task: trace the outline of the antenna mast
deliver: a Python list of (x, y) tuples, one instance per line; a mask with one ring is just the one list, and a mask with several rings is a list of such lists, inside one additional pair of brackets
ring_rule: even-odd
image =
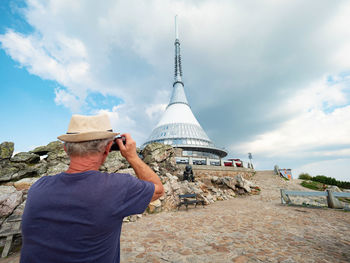
[(177, 15), (175, 15), (175, 39), (178, 39), (178, 30), (177, 19)]

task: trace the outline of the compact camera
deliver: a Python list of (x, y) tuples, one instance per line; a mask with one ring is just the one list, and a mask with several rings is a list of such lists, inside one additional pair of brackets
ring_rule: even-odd
[(113, 151), (118, 151), (120, 150), (118, 144), (117, 145), (116, 140), (122, 140), (122, 141), (125, 146), (126, 142), (126, 138), (123, 136), (118, 136), (120, 137), (116, 137), (113, 141), (113, 143), (111, 147), (110, 152)]

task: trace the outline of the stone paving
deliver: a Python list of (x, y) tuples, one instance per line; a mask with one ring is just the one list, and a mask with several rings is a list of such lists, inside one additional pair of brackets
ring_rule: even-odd
[[(257, 173), (253, 179), (262, 189), (261, 194), (256, 196), (238, 197), (231, 200), (218, 202), (205, 207), (190, 208), (187, 212), (184, 208), (179, 211), (155, 214), (144, 216), (138, 221), (124, 224), (121, 239), (121, 262), (248, 262), (321, 262), (350, 262), (350, 212), (320, 208), (313, 208), (281, 206), (279, 188), (292, 189), (305, 189), (298, 185), (298, 179), (288, 182), (274, 175), (269, 171)], [(18, 263), (19, 254), (0, 260), (5, 263)]]

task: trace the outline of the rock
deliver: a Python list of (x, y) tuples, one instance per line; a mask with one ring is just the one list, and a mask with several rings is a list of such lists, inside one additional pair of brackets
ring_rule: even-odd
[(23, 179), (22, 179), (14, 183), (14, 187), (15, 187), (17, 191), (26, 190), (28, 190), (31, 186), (33, 184), (38, 180), (40, 179), (38, 178), (25, 178)]
[(340, 188), (336, 186), (332, 185), (328, 185), (330, 186), (326, 186), (328, 187), (325, 189), (330, 190), (334, 192), (342, 192), (342, 190), (340, 190)]
[(38, 174), (36, 170), (36, 165), (28, 165), (24, 163), (8, 162), (10, 161), (7, 162), (2, 164), (0, 168), (0, 181), (4, 182), (12, 180), (18, 180), (26, 177), (30, 177), (37, 176)]
[(233, 190), (237, 189), (236, 188), (236, 180), (231, 177), (230, 177), (226, 176), (228, 177), (223, 177), (222, 179), (222, 183), (228, 187), (229, 188)]
[(12, 177), (15, 173), (19, 171), (20, 170), (16, 167), (12, 166), (10, 162), (8, 161), (0, 164), (0, 182), (3, 181), (10, 181)]
[(61, 150), (53, 152), (48, 152), (48, 158), (47, 156), (46, 161), (51, 165), (57, 165), (59, 163), (69, 164), (70, 162), (70, 160), (68, 156), (64, 150), (63, 147)]
[(12, 165), (18, 168), (18, 171), (12, 175), (11, 180), (17, 180), (28, 177), (36, 177), (38, 174), (35, 165), (28, 165), (24, 163), (12, 163)]
[(148, 205), (148, 209), (147, 207), (149, 213), (156, 213), (161, 211), (161, 201), (158, 199), (152, 202)]
[(144, 156), (144, 160), (146, 163), (157, 162), (159, 162), (158, 163), (163, 161), (170, 156), (171, 152), (171, 146), (159, 143), (151, 143), (153, 144), (149, 144), (143, 149), (142, 154)]
[(251, 188), (249, 187), (254, 186), (253, 183), (245, 179), (240, 175), (237, 175), (235, 178), (237, 182), (236, 185), (241, 188), (243, 188), (246, 192), (250, 193), (251, 192)]
[(63, 150), (64, 152), (63, 143), (59, 141), (52, 141), (54, 142), (50, 142), (48, 145), (44, 146), (40, 146), (31, 151), (30, 152), (30, 153), (34, 153), (39, 155), (42, 156), (47, 154), (50, 152), (59, 152)]
[(33, 166), (33, 168), (36, 172), (38, 176), (40, 176), (46, 174), (48, 168), (47, 166), (47, 162), (44, 160), (41, 161), (41, 162)]
[(211, 180), (213, 183), (217, 183), (219, 181), (219, 177), (215, 176), (213, 176), (212, 175)]
[(121, 169), (124, 169), (129, 167), (129, 165), (125, 158), (123, 157), (119, 151), (112, 151), (108, 156), (106, 159), (106, 160), (100, 169), (101, 171), (105, 171), (109, 173), (114, 173)]
[(19, 205), (17, 207), (9, 217), (7, 217), (1, 225), (0, 230), (0, 236), (6, 235), (6, 233), (9, 233), (13, 231), (14, 227), (17, 223), (17, 222), (21, 221), (22, 216), (25, 206), (26, 200)]
[(40, 160), (40, 156), (36, 154), (33, 153), (21, 152), (19, 153), (18, 153), (13, 157), (11, 159), (12, 162), (23, 162), (29, 164), (34, 164), (39, 162)]
[(11, 158), (12, 155), (14, 150), (14, 143), (12, 142), (4, 142), (0, 144), (0, 160), (4, 159), (8, 159)]
[(48, 175), (53, 175), (61, 173), (67, 171), (69, 167), (67, 164), (63, 163), (57, 163), (57, 164), (53, 166), (49, 166), (47, 172)]
[(0, 186), (0, 218), (6, 217), (11, 214), (16, 207), (22, 202), (23, 193), (21, 191), (17, 191), (15, 187), (11, 186)]

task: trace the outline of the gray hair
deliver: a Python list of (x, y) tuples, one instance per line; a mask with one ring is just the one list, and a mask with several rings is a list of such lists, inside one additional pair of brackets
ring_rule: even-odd
[(80, 142), (66, 142), (65, 145), (67, 153), (70, 156), (84, 156), (89, 154), (102, 153), (105, 149), (107, 145), (114, 138), (110, 138), (108, 139), (94, 140), (90, 141)]

